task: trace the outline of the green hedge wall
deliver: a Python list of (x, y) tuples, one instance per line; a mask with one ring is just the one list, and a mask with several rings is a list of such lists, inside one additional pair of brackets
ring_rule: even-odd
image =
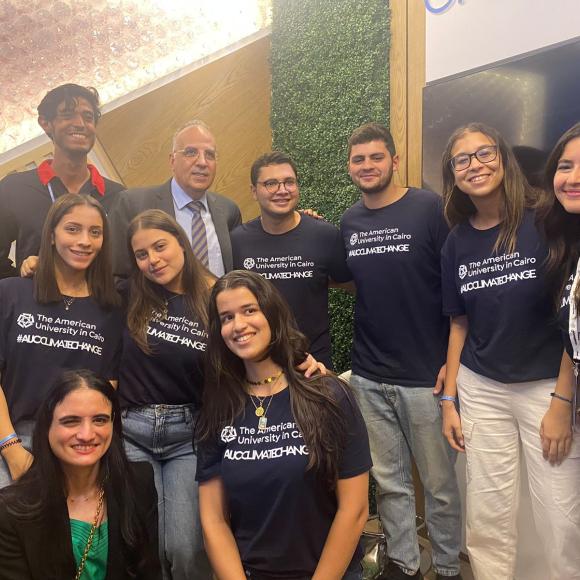
[[(301, 207), (315, 208), (330, 221), (338, 225), (341, 215), (358, 197), (358, 191), (352, 184), (346, 170), (348, 137), (354, 128), (368, 121), (377, 121), (389, 124), (389, 42), (390, 16), (388, 0), (273, 0), (272, 61), (272, 102), (271, 121), (273, 133), (273, 148), (289, 153), (297, 163), (301, 188)], [(341, 291), (332, 291), (330, 303), (335, 370), (339, 372), (350, 368), (350, 350), (352, 339), (352, 299)]]

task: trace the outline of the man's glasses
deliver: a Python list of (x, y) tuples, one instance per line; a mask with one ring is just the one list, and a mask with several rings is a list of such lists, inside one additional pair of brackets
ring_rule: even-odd
[(260, 185), (264, 186), (268, 193), (272, 194), (277, 193), (282, 185), (284, 185), (286, 191), (290, 192), (294, 192), (297, 187), (297, 180), (294, 178), (288, 178), (282, 181), (273, 179), (260, 182), (260, 181), (256, 182)]
[(463, 171), (469, 168), (474, 156), (479, 161), (486, 164), (494, 161), (497, 157), (497, 146), (493, 145), (481, 147), (473, 153), (462, 153), (455, 156), (450, 160), (450, 164), (454, 171), (457, 172)]
[(173, 154), (182, 154), (185, 158), (195, 159), (199, 158), (200, 155), (203, 151), (204, 158), (209, 161), (215, 161), (217, 157), (216, 152), (210, 149), (202, 150), (195, 147), (186, 147), (183, 149), (174, 151)]

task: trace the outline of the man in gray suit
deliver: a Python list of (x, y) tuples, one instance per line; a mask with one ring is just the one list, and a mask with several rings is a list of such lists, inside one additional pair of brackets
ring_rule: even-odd
[(214, 275), (219, 276), (232, 269), (232, 251), (229, 232), (241, 223), (240, 210), (234, 202), (224, 196), (208, 191), (214, 180), (217, 164), (215, 139), (206, 124), (198, 120), (193, 120), (181, 127), (174, 135), (170, 160), (173, 176), (168, 182), (155, 187), (131, 189), (118, 194), (116, 202), (109, 215), (114, 241), (114, 271), (116, 276), (128, 277), (132, 258), (128, 252), (125, 238), (130, 221), (138, 214), (148, 209), (160, 209), (175, 217), (193, 243), (194, 250), (200, 259)]

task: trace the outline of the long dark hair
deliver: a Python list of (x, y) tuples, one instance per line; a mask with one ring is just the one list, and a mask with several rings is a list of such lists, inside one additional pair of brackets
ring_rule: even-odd
[[(118, 396), (110, 382), (96, 375), (90, 370), (65, 370), (56, 380), (50, 392), (38, 410), (33, 436), (32, 448), (33, 462), (30, 469), (15, 483), (1, 491), (7, 509), (14, 517), (29, 520), (39, 520), (50, 519), (66, 495), (66, 480), (59, 460), (54, 454), (50, 446), (48, 434), (52, 423), (56, 406), (75, 390), (85, 388), (97, 391), (110, 401), (112, 409), (113, 432), (110, 446), (100, 460), (99, 483), (112, 491), (115, 496), (120, 512), (120, 531), (129, 555), (139, 554), (143, 545), (147, 545), (150, 533), (136, 506), (135, 492), (137, 483), (134, 479), (123, 447), (121, 413)], [(133, 578), (141, 563), (128, 558), (131, 568), (128, 572)]]
[[(542, 202), (537, 215), (537, 221), (545, 236), (548, 245), (549, 251), (545, 266), (548, 283), (554, 297), (556, 306), (560, 305), (568, 278), (574, 270), (580, 256), (580, 215), (567, 212), (555, 196), (553, 181), (560, 160), (567, 145), (571, 141), (580, 137), (580, 123), (577, 123), (562, 135), (552, 150), (546, 163), (544, 177), (545, 181)], [(580, 290), (574, 298), (580, 308)]]
[[(142, 229), (157, 229), (167, 232), (177, 240), (184, 253), (184, 265), (182, 273), (182, 280), (186, 309), (190, 315), (197, 316), (204, 328), (207, 324), (207, 306), (209, 295), (209, 274), (194, 255), (186, 235), (175, 219), (161, 210), (154, 209), (145, 211), (136, 216), (130, 223), (127, 236), (127, 244), (131, 257), (133, 254), (132, 239), (136, 232)], [(162, 286), (147, 279), (138, 268), (133, 257), (130, 290), (130, 298), (127, 319), (127, 326), (132, 337), (138, 345), (145, 353), (150, 354), (151, 350), (147, 340), (147, 328), (152, 318), (158, 313), (165, 314), (167, 306)]]
[(445, 217), (451, 227), (468, 220), (477, 210), (469, 196), (459, 189), (456, 184), (454, 171), (451, 165), (451, 152), (457, 140), (469, 133), (481, 133), (490, 139), (498, 148), (497, 154), (503, 166), (504, 176), (502, 185), (503, 191), (503, 211), (504, 217), (493, 251), (497, 252), (504, 250), (511, 253), (515, 250), (518, 229), (522, 221), (526, 207), (534, 207), (538, 196), (525, 177), (511, 149), (497, 130), (482, 123), (474, 122), (457, 128), (449, 139), (442, 157), (443, 197)]
[(120, 305), (120, 298), (115, 288), (112, 271), (110, 230), (106, 214), (100, 203), (89, 195), (68, 193), (58, 198), (52, 205), (45, 220), (41, 237), (38, 268), (34, 276), (34, 298), (38, 303), (45, 304), (62, 300), (62, 295), (58, 287), (55, 274), (55, 258), (57, 251), (53, 242), (54, 231), (62, 219), (76, 207), (84, 205), (96, 209), (102, 218), (103, 226), (103, 243), (100, 250), (88, 268), (85, 274), (90, 294), (101, 307), (108, 308)]
[(202, 409), (197, 431), (198, 440), (211, 439), (217, 436), (223, 427), (232, 424), (235, 418), (243, 413), (247, 400), (244, 362), (228, 349), (221, 335), (221, 323), (216, 304), (217, 296), (226, 289), (247, 288), (256, 298), (259, 306), (269, 324), (272, 337), (268, 350), (264, 357), (269, 357), (283, 369), (287, 379), (293, 416), (301, 431), (309, 450), (309, 461), (307, 469), (313, 469), (331, 488), (336, 482), (340, 457), (346, 441), (346, 424), (344, 415), (330, 386), (330, 381), (339, 382), (351, 404), (355, 405), (348, 387), (333, 375), (326, 377), (316, 376), (308, 380), (294, 368), (306, 359), (307, 340), (297, 329), (294, 318), (285, 300), (274, 286), (258, 274), (243, 270), (235, 270), (218, 279), (212, 290), (209, 305), (209, 337), (206, 364), (206, 376)]

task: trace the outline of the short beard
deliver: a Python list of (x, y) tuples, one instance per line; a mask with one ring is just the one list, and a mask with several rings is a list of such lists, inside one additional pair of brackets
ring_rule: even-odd
[(384, 179), (382, 180), (376, 185), (372, 187), (364, 187), (359, 184), (358, 186), (361, 192), (367, 195), (372, 195), (381, 193), (388, 188), (392, 181), (393, 175), (393, 169), (391, 169)]

